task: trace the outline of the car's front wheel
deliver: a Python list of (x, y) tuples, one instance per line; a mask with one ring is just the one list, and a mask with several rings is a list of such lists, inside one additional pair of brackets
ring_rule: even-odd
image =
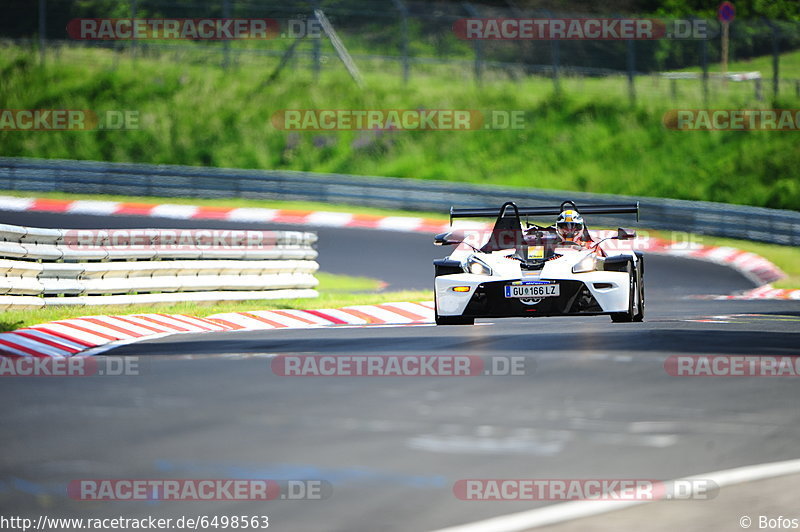
[(639, 278), (637, 270), (632, 264), (628, 264), (629, 282), (629, 295), (628, 310), (625, 312), (613, 313), (610, 315), (613, 322), (617, 323), (624, 322), (639, 322), (643, 321), (644, 313), (644, 295), (642, 279)]

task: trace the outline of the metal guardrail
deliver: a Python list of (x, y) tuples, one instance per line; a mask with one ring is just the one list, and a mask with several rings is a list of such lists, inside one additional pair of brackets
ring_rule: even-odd
[(318, 269), (315, 234), (295, 231), (241, 232), (226, 241), (209, 231), (186, 231), (167, 229), (101, 231), (46, 229), (0, 224), (0, 308), (39, 308), (47, 306), (124, 305), (161, 302), (206, 301), (316, 297), (314, 272)]
[[(644, 227), (800, 246), (800, 212), (720, 203), (505, 187), (397, 178), (369, 177), (289, 171), (274, 171), (115, 163), (67, 160), (47, 160), (20, 158), (0, 158), (0, 189), (36, 192), (66, 192), (80, 194), (105, 194), (171, 197), (274, 199), (348, 204), (416, 211), (448, 212), (450, 207), (497, 207), (507, 200), (531, 206), (559, 204), (565, 199), (594, 204), (640, 202), (641, 212), (639, 225)], [(596, 225), (631, 224), (630, 218), (602, 216), (593, 218)]]

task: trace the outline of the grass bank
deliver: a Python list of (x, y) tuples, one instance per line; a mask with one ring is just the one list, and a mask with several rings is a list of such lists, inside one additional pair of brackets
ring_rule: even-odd
[(172, 304), (127, 306), (107, 306), (74, 308), (70, 307), (4, 311), (0, 320), (0, 332), (14, 330), (19, 328), (53, 321), (98, 314), (110, 315), (115, 314), (122, 315), (144, 313), (188, 314), (193, 316), (204, 317), (219, 313), (279, 309), (310, 309), (337, 308), (350, 305), (373, 304), (402, 301), (423, 301), (432, 299), (432, 292), (420, 291), (379, 292), (382, 285), (381, 281), (375, 279), (337, 275), (322, 272), (315, 275), (321, 281), (317, 288), (321, 296), (311, 299), (262, 300), (236, 302), (204, 303), (188, 302)]
[[(624, 78), (563, 78), (559, 94), (548, 79), (526, 77), (516, 80), (489, 77), (478, 86), (468, 72), (443, 74), (434, 70), (414, 75), (406, 87), (399, 79), (376, 68), (365, 72), (366, 89), (358, 91), (342, 69), (328, 69), (316, 83), (306, 71), (289, 71), (275, 82), (268, 82), (270, 69), (249, 65), (226, 70), (210, 62), (177, 61), (166, 57), (138, 57), (135, 61), (121, 51), (64, 47), (42, 67), (31, 50), (0, 44), (0, 109), (55, 109), (130, 110), (139, 111), (139, 129), (122, 131), (103, 130), (72, 132), (0, 131), (2, 155), (270, 169), (283, 169), (487, 183), (550, 189), (656, 196), (800, 209), (800, 153), (795, 132), (679, 132), (666, 129), (661, 120), (668, 109), (704, 107), (699, 82), (681, 82), (678, 95), (673, 100), (669, 82), (654, 76), (641, 77), (637, 83), (637, 104), (630, 105)], [(481, 129), (466, 131), (286, 131), (275, 127), (270, 119), (281, 109), (474, 109), (488, 114), (494, 111), (522, 111), (524, 118), (522, 129)], [(751, 84), (712, 84), (710, 108), (800, 108), (795, 91), (784, 90), (779, 100), (755, 101)], [(782, 76), (800, 78), (796, 71), (800, 52), (787, 54)]]

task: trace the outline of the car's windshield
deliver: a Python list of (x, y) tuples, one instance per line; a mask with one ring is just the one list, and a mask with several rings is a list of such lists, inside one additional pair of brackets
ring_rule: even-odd
[(521, 260), (534, 262), (544, 260), (548, 260), (559, 254), (559, 249), (582, 247), (579, 243), (562, 240), (556, 232), (554, 227), (544, 227), (533, 225), (524, 230), (521, 223), (516, 217), (501, 218), (495, 225), (488, 239), (480, 249), (482, 252), (489, 253), (514, 249), (516, 257)]

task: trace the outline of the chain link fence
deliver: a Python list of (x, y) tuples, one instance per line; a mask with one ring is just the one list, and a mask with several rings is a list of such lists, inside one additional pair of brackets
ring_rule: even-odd
[[(54, 62), (65, 47), (104, 47), (120, 52), (123, 61), (143, 56), (165, 58), (183, 62), (211, 62), (233, 68), (259, 68), (267, 72), (279, 69), (308, 72), (318, 78), (331, 69), (342, 69), (335, 51), (313, 17), (314, 9), (322, 9), (361, 70), (406, 79), (432, 72), (455, 80), (472, 78), (479, 83), (538, 76), (551, 80), (557, 90), (582, 88), (578, 80), (597, 77), (620, 78), (613, 90), (625, 91), (632, 97), (679, 99), (685, 91), (701, 91), (705, 100), (727, 81), (707, 72), (708, 64), (720, 61), (720, 23), (716, 20), (702, 20), (688, 14), (682, 20), (704, 24), (708, 38), (633, 40), (467, 40), (455, 30), (464, 18), (503, 19), (581, 19), (598, 15), (503, 8), (466, 2), (426, 2), (403, 0), (309, 0), (305, 1), (179, 0), (7, 0), (0, 28), (0, 38), (28, 44), (40, 51), (43, 60), (52, 54)], [(79, 18), (270, 18), (278, 22), (281, 34), (267, 40), (204, 41), (170, 40), (71, 40), (65, 30), (71, 20)], [(797, 22), (736, 19), (730, 24), (730, 52), (732, 61), (772, 54), (774, 59), (768, 71), (747, 78), (732, 89), (751, 99), (760, 100), (781, 94), (800, 95), (800, 73), (780, 71), (780, 53), (800, 48), (800, 26)], [(662, 76), (662, 72), (695, 67), (698, 73), (680, 78)], [(602, 16), (612, 18), (647, 18), (647, 14), (613, 13)], [(667, 19), (666, 25), (671, 28), (676, 21)]]

